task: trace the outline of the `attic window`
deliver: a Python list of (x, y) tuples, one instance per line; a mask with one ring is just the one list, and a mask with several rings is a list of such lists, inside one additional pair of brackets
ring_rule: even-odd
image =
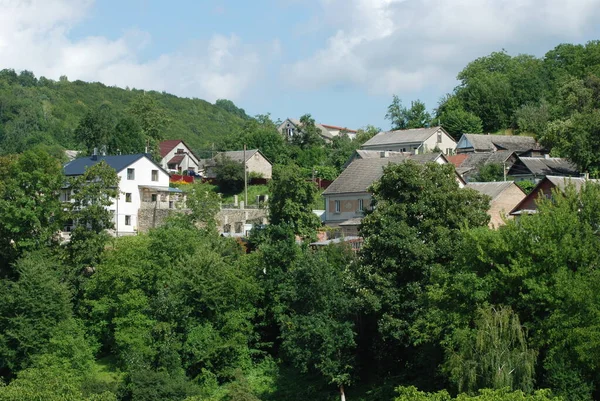
[(439, 132), (437, 134), (437, 143), (441, 143), (442, 141), (442, 134), (443, 133)]
[(176, 152), (177, 154), (181, 154), (184, 153), (184, 149), (182, 148), (178, 148)]

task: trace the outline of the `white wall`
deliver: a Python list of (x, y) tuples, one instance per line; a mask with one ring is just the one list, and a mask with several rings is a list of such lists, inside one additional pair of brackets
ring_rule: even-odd
[[(436, 147), (443, 153), (447, 155), (455, 153), (457, 144), (450, 136), (445, 134), (441, 129), (423, 142), (423, 153), (429, 152), (433, 151)], [(441, 132), (441, 142), (438, 142), (438, 132)]]
[(248, 173), (253, 172), (262, 174), (263, 178), (268, 179), (272, 179), (272, 167), (271, 163), (258, 152), (257, 152), (251, 157), (250, 157), (246, 163)]
[(363, 146), (360, 148), (366, 150), (385, 151), (392, 151), (412, 153), (414, 154), (416, 150), (421, 146), (420, 142), (416, 143), (410, 143), (388, 144), (384, 144), (367, 146)]
[[(162, 187), (166, 189), (169, 187), (169, 176), (146, 157), (143, 157), (118, 173), (120, 179), (119, 186), (120, 197), (108, 208), (113, 211), (116, 217), (115, 224), (115, 229), (118, 235), (131, 235), (137, 233), (138, 221), (138, 211), (141, 205), (141, 195), (139, 185)], [(135, 179), (131, 180), (127, 179), (127, 168), (133, 168), (135, 172)], [(152, 181), (152, 170), (158, 170), (158, 181)], [(131, 202), (126, 202), (126, 194), (131, 193)], [(126, 226), (126, 216), (130, 216), (130, 224)]]
[(168, 163), (173, 157), (177, 155), (177, 149), (183, 149), (185, 157), (179, 164), (182, 168), (182, 170), (188, 170), (190, 166), (196, 171), (198, 171), (198, 166), (199, 162), (193, 155), (190, 149), (182, 142), (181, 142), (166, 155), (161, 161), (161, 165), (163, 169), (168, 170)]

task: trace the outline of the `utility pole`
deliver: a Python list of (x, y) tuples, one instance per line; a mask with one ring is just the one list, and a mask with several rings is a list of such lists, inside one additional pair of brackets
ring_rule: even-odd
[(245, 200), (244, 207), (246, 208), (248, 204), (247, 177), (247, 171), (246, 152), (246, 144), (244, 144), (243, 156), (244, 174), (244, 180)]

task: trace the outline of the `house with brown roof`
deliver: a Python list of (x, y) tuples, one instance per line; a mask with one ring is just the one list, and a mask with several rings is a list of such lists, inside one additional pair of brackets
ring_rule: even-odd
[[(400, 163), (410, 160), (423, 164), (430, 162), (442, 164), (447, 164), (448, 162), (444, 155), (440, 153), (414, 154), (403, 154), (386, 157), (358, 159), (354, 160), (322, 194), (325, 200), (325, 206), (324, 223), (331, 227), (339, 227), (345, 235), (356, 235), (365, 210), (370, 208), (372, 196), (368, 189), (373, 183), (382, 177), (384, 168), (389, 164)], [(457, 175), (458, 184), (464, 187), (464, 181)]]
[(575, 164), (568, 160), (563, 158), (541, 157), (518, 157), (516, 162), (512, 165), (507, 174), (512, 177), (517, 181), (527, 180), (536, 182), (547, 176), (580, 177), (581, 173)]
[(159, 148), (161, 159), (160, 165), (167, 171), (175, 171), (180, 172), (189, 170), (198, 172), (200, 164), (199, 159), (184, 142), (183, 140), (168, 140), (160, 142)]
[(204, 160), (200, 163), (205, 168), (206, 177), (211, 178), (215, 178), (216, 176), (214, 169), (218, 160), (222, 158), (227, 158), (237, 162), (246, 164), (247, 173), (252, 173), (259, 175), (263, 178), (268, 179), (272, 179), (272, 163), (257, 149), (250, 149), (245, 151), (229, 151), (217, 153), (213, 159)]
[(485, 153), (501, 151), (510, 151), (525, 156), (541, 156), (547, 153), (535, 139), (527, 136), (505, 135), (475, 134), (463, 134), (459, 140), (456, 149), (456, 153)]
[(573, 186), (574, 189), (579, 192), (583, 186), (589, 183), (599, 184), (600, 180), (594, 179), (588, 179), (584, 177), (547, 176), (540, 180), (534, 189), (520, 202), (513, 209), (510, 214), (515, 216), (538, 213), (537, 200), (545, 198), (552, 199), (555, 190), (564, 193), (568, 186)]
[(422, 128), (388, 131), (381, 132), (377, 134), (362, 145), (360, 149), (375, 151), (390, 151), (420, 154), (438, 151), (448, 155), (454, 154), (456, 147), (456, 142), (443, 128), (439, 127)]
[(488, 214), (490, 217), (489, 228), (497, 228), (506, 223), (504, 221), (514, 217), (509, 214), (526, 196), (525, 192), (517, 185), (512, 181), (504, 181), (500, 182), (478, 182), (468, 183), (466, 187), (474, 190), (491, 198)]

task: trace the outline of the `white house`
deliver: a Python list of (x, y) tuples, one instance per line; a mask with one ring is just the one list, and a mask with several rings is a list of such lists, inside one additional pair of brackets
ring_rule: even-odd
[(457, 144), (451, 136), (441, 127), (431, 127), (429, 128), (421, 128), (380, 132), (361, 146), (361, 149), (379, 151), (390, 151), (403, 152), (415, 154), (420, 154), (439, 151), (447, 155), (451, 155), (455, 153)]
[[(319, 134), (325, 142), (330, 142), (335, 137), (344, 133), (352, 139), (356, 137), (357, 132), (358, 131), (342, 127), (317, 123), (315, 123), (315, 126), (318, 130)], [(302, 124), (299, 119), (287, 118), (278, 126), (278, 131), (288, 140), (302, 131)]]
[(168, 140), (160, 142), (159, 148), (161, 159), (160, 163), (163, 169), (169, 171), (176, 171), (180, 172), (188, 170), (198, 171), (200, 162), (198, 158), (185, 143), (183, 140)]
[[(145, 154), (135, 154), (133, 155), (101, 156), (94, 156), (76, 159), (64, 165), (64, 172), (66, 176), (76, 176), (84, 174), (87, 168), (104, 161), (117, 172), (119, 179), (119, 196), (108, 209), (113, 212), (115, 228), (114, 235), (118, 236), (127, 235), (133, 235), (137, 233), (139, 223), (138, 218), (141, 208), (166, 209), (175, 208), (185, 199), (181, 190), (169, 187), (169, 174)], [(70, 201), (70, 189), (64, 189), (60, 200)], [(65, 231), (69, 231), (68, 227)]]

